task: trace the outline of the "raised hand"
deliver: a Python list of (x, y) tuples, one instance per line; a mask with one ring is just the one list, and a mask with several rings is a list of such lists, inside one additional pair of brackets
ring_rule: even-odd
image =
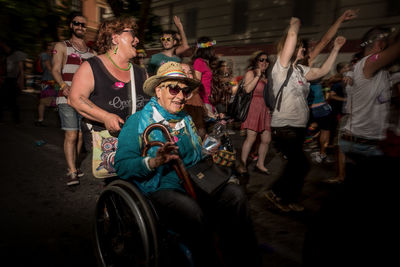
[(335, 39), (334, 44), (334, 48), (339, 49), (345, 44), (346, 40), (346, 38), (342, 36), (339, 36)]
[(174, 19), (174, 23), (178, 29), (183, 29), (183, 26), (179, 17), (178, 16), (174, 16), (173, 21)]
[(299, 18), (295, 17), (291, 17), (290, 22), (290, 26), (298, 26), (298, 28), (301, 24), (301, 22)]
[(343, 14), (342, 17), (343, 21), (346, 21), (351, 20), (357, 17), (358, 15), (359, 9), (355, 10), (349, 9), (350, 10), (346, 10)]

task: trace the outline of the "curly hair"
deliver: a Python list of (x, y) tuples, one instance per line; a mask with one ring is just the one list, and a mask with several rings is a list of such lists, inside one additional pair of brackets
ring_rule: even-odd
[(112, 34), (121, 34), (125, 28), (129, 28), (137, 31), (137, 26), (135, 18), (131, 17), (120, 17), (109, 20), (105, 21), (100, 25), (97, 35), (96, 48), (99, 54), (105, 54), (108, 50), (112, 49), (113, 44), (112, 41)]

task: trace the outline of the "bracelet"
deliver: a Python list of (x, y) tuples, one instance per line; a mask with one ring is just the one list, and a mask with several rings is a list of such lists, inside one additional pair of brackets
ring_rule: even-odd
[(65, 83), (61, 83), (63, 84), (59, 87), (62, 89), (66, 86), (68, 85), (64, 82)]

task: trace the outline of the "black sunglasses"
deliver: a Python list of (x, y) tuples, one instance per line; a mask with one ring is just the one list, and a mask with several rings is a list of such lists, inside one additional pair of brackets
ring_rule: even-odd
[(259, 58), (258, 61), (261, 62), (268, 62), (268, 59), (266, 58)]
[(169, 92), (172, 96), (174, 96), (178, 95), (181, 90), (183, 95), (186, 98), (190, 97), (192, 94), (192, 89), (188, 87), (184, 87), (182, 88), (175, 84), (169, 84), (164, 86), (164, 87), (168, 88)]
[(136, 35), (134, 30), (130, 29), (131, 30), (124, 30), (121, 32), (127, 32), (131, 33), (131, 34), (134, 39)]
[(84, 23), (76, 21), (72, 21), (72, 24), (75, 26), (81, 26), (82, 28), (86, 28), (86, 23)]

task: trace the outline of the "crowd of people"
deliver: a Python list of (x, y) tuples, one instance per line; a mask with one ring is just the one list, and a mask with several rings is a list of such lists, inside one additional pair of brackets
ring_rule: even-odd
[[(82, 14), (75, 13), (70, 18), (71, 39), (55, 43), (44, 43), (40, 59), (42, 71), (40, 98), (35, 126), (45, 126), (45, 107), (57, 105), (64, 137), (64, 150), (67, 168), (67, 186), (77, 185), (84, 174), (79, 168), (77, 160), (84, 141), (90, 145), (92, 140), (84, 140), (83, 132), (108, 130), (111, 135), (118, 136), (118, 146), (111, 160), (118, 177), (135, 183), (142, 192), (149, 197), (168, 226), (182, 235), (191, 249), (197, 266), (218, 266), (220, 260), (227, 266), (260, 266), (260, 259), (247, 203), (245, 188), (235, 183), (227, 183), (216, 196), (200, 195), (196, 201), (187, 194), (170, 162), (180, 157), (187, 168), (193, 166), (203, 158), (202, 143), (209, 133), (209, 126), (221, 120), (228, 124), (235, 120), (229, 109), (239, 86), (228, 63), (215, 53), (216, 40), (207, 36), (198, 38), (191, 57), (182, 57), (191, 51), (182, 22), (176, 15), (173, 20), (178, 31), (164, 31), (160, 37), (162, 51), (149, 57), (144, 49), (138, 49), (137, 25), (134, 18), (116, 18), (103, 22), (99, 28), (95, 48), (88, 47), (85, 41), (87, 22)], [(357, 18), (357, 11), (347, 9), (328, 30), (319, 42), (313, 44), (299, 38), (301, 20), (293, 17), (277, 46), (275, 58), (263, 51), (254, 51), (241, 81), (245, 92), (253, 94), (246, 121), (240, 122), (245, 135), (237, 160), (236, 169), (238, 175), (248, 175), (249, 156), (257, 154), (254, 171), (267, 176), (272, 173), (265, 165), (271, 142), (287, 161), (282, 172), (264, 195), (280, 212), (302, 212), (304, 208), (299, 201), (306, 176), (311, 166), (304, 150), (304, 145), (315, 139), (318, 150), (311, 155), (314, 163), (321, 164), (328, 160), (329, 147), (334, 148), (337, 166), (337, 176), (326, 181), (330, 183), (343, 183), (362, 166), (367, 169), (373, 159), (376, 166), (388, 169), (387, 158), (396, 163), (400, 157), (393, 146), (400, 137), (398, 67), (400, 56), (400, 36), (383, 27), (374, 27), (365, 34), (360, 45), (360, 52), (355, 54), (352, 61), (335, 64), (336, 59), (346, 40), (342, 35), (334, 38), (342, 23)], [(19, 51), (12, 51), (4, 44), (7, 54), (7, 76), (2, 86), (14, 113), (14, 120), (19, 122), (16, 94), (21, 87), (22, 63), (26, 55)], [(146, 156), (142, 155), (144, 130), (152, 123), (164, 123), (176, 142), (168, 142), (159, 131), (151, 135), (152, 140), (165, 142), (164, 146), (150, 149)], [(208, 231), (210, 221), (221, 238), (219, 243), (222, 255), (217, 255), (209, 245), (212, 241)], [(332, 42), (331, 51), (320, 67), (315, 66), (315, 58)], [(279, 103), (271, 107), (264, 99), (269, 83)], [(335, 66), (336, 75), (328, 75)]]

